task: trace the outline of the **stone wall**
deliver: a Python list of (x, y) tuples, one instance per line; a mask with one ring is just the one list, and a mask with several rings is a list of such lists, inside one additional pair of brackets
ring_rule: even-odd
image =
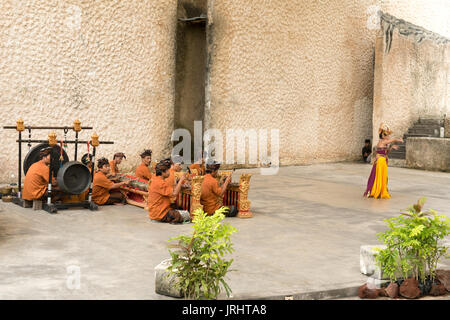
[[(200, 4), (208, 7), (208, 39), (205, 116), (206, 126), (223, 130), (227, 128), (280, 128), (281, 165), (357, 159), (364, 140), (372, 135), (373, 66), (376, 29), (376, 10), (380, 9), (445, 35), (449, 36), (448, 2), (440, 0), (320, 0), (266, 1), (256, 0), (210, 1), (200, 0)], [(170, 135), (174, 126), (177, 5), (176, 0), (117, 1), (9, 0), (0, 2), (0, 115), (3, 125), (14, 125), (17, 118), (22, 117), (27, 125), (71, 125), (77, 117), (85, 125), (93, 126), (102, 140), (114, 140), (116, 145), (99, 147), (99, 155), (110, 157), (116, 151), (124, 151), (128, 156), (122, 166), (123, 171), (132, 170), (139, 162), (139, 151), (149, 147), (154, 150), (154, 158), (166, 156), (170, 149)], [(17, 174), (16, 132), (0, 130), (0, 138), (8, 152), (0, 153), (0, 182), (10, 181), (11, 174)], [(37, 132), (33, 137), (45, 139), (48, 132)], [(92, 132), (81, 132), (81, 139), (87, 139)]]
[[(130, 169), (140, 161), (139, 154), (144, 148), (153, 148), (156, 157), (168, 154), (170, 135), (173, 129), (174, 83), (175, 58), (176, 8), (177, 0), (141, 1), (71, 1), (47, 0), (0, 1), (0, 116), (2, 125), (15, 125), (17, 118), (22, 117), (26, 125), (71, 125), (77, 117), (84, 126), (93, 126), (101, 140), (114, 140), (115, 146), (102, 146), (98, 149), (99, 155), (111, 158), (115, 151), (124, 151), (128, 158), (123, 163), (123, 170)], [(0, 138), (6, 151), (0, 154), (1, 169), (0, 181), (10, 180), (11, 173), (17, 175), (17, 132), (0, 130)], [(33, 138), (46, 139), (48, 131), (35, 131)], [(85, 140), (93, 131), (81, 131), (80, 137)], [(63, 138), (63, 132), (58, 130), (58, 140)], [(82, 146), (81, 152), (86, 152), (86, 146)]]
[(378, 33), (376, 43), (373, 118), (373, 140), (378, 141), (378, 129), (381, 122), (387, 123), (394, 132), (394, 136), (401, 137), (420, 117), (424, 118), (428, 117), (443, 118), (445, 114), (450, 115), (449, 92), (450, 77), (448, 72), (450, 59), (450, 43), (449, 39), (384, 13), (381, 20), (381, 29)]
[(407, 139), (406, 146), (406, 165), (411, 168), (436, 171), (445, 171), (450, 172), (450, 138), (439, 138), (417, 137), (411, 137)]
[[(379, 118), (372, 119), (374, 49), (377, 28), (375, 24), (375, 9), (387, 10), (405, 19), (410, 19), (419, 24), (423, 22), (434, 30), (449, 34), (450, 30), (446, 12), (449, 6), (444, 2), (426, 1), (253, 1), (215, 1), (209, 3), (209, 57), (209, 90), (205, 115), (207, 126), (220, 129), (223, 133), (226, 128), (275, 128), (280, 130), (280, 160), (282, 165), (304, 164), (320, 162), (358, 159), (365, 138), (372, 138), (372, 121), (378, 126)], [(400, 42), (394, 39), (393, 46)]]

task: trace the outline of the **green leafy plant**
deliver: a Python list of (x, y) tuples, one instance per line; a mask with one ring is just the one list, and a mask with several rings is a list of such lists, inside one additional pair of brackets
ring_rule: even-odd
[(224, 279), (232, 263), (233, 259), (228, 260), (224, 259), (224, 255), (233, 252), (232, 244), (230, 236), (238, 230), (226, 223), (221, 222), (225, 217), (223, 209), (217, 210), (214, 215), (208, 216), (203, 210), (199, 209), (194, 212), (193, 226), (194, 230), (191, 236), (182, 235), (169, 239), (169, 241), (179, 240), (177, 245), (169, 245), (169, 247), (179, 249), (169, 251), (172, 257), (170, 266), (168, 267), (169, 275), (176, 274), (179, 280), (176, 285), (180, 288), (185, 297), (189, 299), (215, 299), (224, 288), (228, 297), (231, 293), (231, 289)]
[(450, 220), (444, 215), (437, 215), (435, 211), (430, 209), (426, 212), (421, 212), (427, 198), (421, 198), (417, 203), (411, 206), (397, 218), (385, 219), (388, 225), (388, 229), (383, 233), (378, 233), (378, 239), (386, 245), (386, 249), (379, 249), (376, 258), (377, 262), (387, 276), (393, 281), (397, 281), (397, 274), (399, 274), (405, 279), (411, 275), (418, 280), (424, 282), (428, 275), (434, 280), (436, 272), (438, 261), (443, 257), (448, 259), (447, 247), (439, 244), (439, 240), (445, 238), (450, 232)]

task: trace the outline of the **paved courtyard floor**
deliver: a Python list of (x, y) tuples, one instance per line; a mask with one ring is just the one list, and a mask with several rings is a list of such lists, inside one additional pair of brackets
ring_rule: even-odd
[[(276, 176), (261, 176), (258, 169), (238, 170), (234, 176), (237, 182), (239, 173), (252, 172), (250, 195), (254, 217), (250, 219), (229, 218), (225, 219), (240, 231), (231, 237), (235, 247), (233, 269), (228, 278), (235, 299), (269, 298), (357, 286), (365, 282), (367, 278), (359, 273), (359, 249), (362, 244), (377, 244), (376, 234), (386, 229), (383, 219), (395, 216), (423, 196), (429, 198), (425, 208), (431, 208), (442, 214), (450, 215), (450, 173), (432, 172), (399, 168), (388, 168), (390, 201), (362, 198), (371, 166), (360, 163), (334, 163), (293, 167), (282, 167)], [(77, 210), (60, 211), (55, 216), (45, 212), (21, 208), (13, 204), (0, 202), (0, 299), (169, 299), (154, 292), (154, 267), (168, 257), (167, 241), (170, 237), (191, 232), (192, 225), (174, 225), (151, 222), (143, 209), (129, 205), (102, 207), (99, 211)], [(80, 267), (80, 289), (69, 289), (67, 285), (74, 269), (70, 266)], [(444, 267), (450, 267), (447, 260)]]

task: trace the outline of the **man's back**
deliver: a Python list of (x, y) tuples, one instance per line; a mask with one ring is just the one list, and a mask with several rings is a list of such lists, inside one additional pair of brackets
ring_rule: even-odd
[(204, 211), (208, 213), (208, 214), (212, 214), (218, 209), (222, 206), (218, 198), (222, 190), (217, 181), (211, 174), (206, 174), (202, 184), (202, 188), (201, 197), (200, 203), (204, 206)]
[(44, 195), (47, 189), (49, 178), (49, 167), (41, 161), (38, 161), (30, 166), (25, 177), (22, 198), (26, 200), (33, 200), (42, 198)]

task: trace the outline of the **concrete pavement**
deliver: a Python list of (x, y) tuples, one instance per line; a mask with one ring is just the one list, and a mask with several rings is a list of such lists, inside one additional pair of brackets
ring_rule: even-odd
[[(367, 278), (359, 272), (359, 246), (365, 244), (377, 244), (376, 234), (385, 230), (385, 218), (393, 217), (423, 196), (429, 198), (425, 208), (431, 208), (442, 214), (450, 214), (450, 173), (431, 172), (401, 168), (388, 168), (389, 188), (392, 198), (388, 200), (367, 199), (362, 197), (371, 167), (361, 163), (333, 163), (294, 167), (282, 167), (276, 176), (261, 176), (258, 169), (237, 170), (233, 179), (238, 182), (238, 173), (252, 172), (250, 195), (254, 217), (250, 219), (229, 218), (225, 220), (240, 231), (231, 237), (235, 247), (233, 269), (228, 278), (235, 299), (280, 298), (289, 295), (300, 297), (319, 298), (310, 293), (345, 288), (348, 296), (355, 295), (351, 289), (363, 284)], [(174, 225), (151, 222), (143, 209), (129, 205), (102, 207), (97, 213), (86, 210), (66, 210), (54, 215), (22, 208), (10, 203), (0, 203), (0, 299), (169, 299), (154, 293), (154, 267), (169, 256), (166, 246), (169, 237), (191, 233), (191, 225)], [(71, 277), (79, 266), (81, 278), (80, 289), (70, 289)], [(450, 262), (446, 261), (445, 266), (449, 268)]]

